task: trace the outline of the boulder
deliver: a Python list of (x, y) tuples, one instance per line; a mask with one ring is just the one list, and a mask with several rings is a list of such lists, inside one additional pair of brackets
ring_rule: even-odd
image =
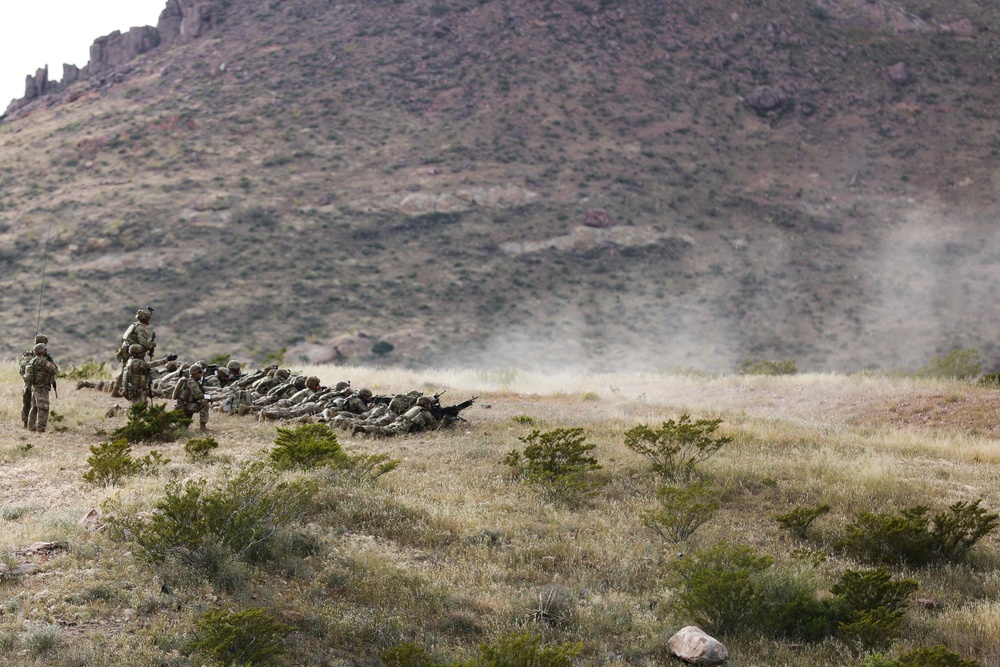
[(680, 630), (668, 640), (668, 646), (672, 655), (685, 662), (697, 665), (718, 665), (724, 663), (729, 657), (728, 649), (718, 641), (705, 633), (701, 629), (694, 626), (687, 626)]
[(746, 100), (750, 107), (760, 113), (764, 113), (777, 110), (784, 106), (786, 99), (784, 93), (779, 89), (769, 86), (761, 86), (756, 88), (747, 96)]
[(890, 80), (897, 86), (904, 86), (910, 82), (910, 78), (905, 62), (899, 62), (887, 68)]

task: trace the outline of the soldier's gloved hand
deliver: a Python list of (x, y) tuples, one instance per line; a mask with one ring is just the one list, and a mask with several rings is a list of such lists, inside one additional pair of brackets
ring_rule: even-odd
[(167, 361), (173, 361), (177, 359), (179, 355), (172, 353), (166, 356)]

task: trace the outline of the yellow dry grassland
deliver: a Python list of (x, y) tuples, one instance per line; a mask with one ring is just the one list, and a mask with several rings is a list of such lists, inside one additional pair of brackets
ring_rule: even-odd
[[(815, 582), (817, 599), (831, 599), (831, 588), (845, 571), (867, 566), (834, 546), (839, 532), (860, 512), (895, 512), (921, 504), (939, 513), (955, 502), (981, 500), (990, 511), (1000, 507), (999, 450), (993, 425), (1000, 416), (1000, 392), (960, 383), (879, 376), (805, 375), (780, 377), (640, 374), (557, 375), (518, 370), (410, 370), (324, 366), (295, 369), (319, 376), (325, 386), (346, 379), (377, 394), (441, 392), (444, 406), (478, 396), (462, 422), (448, 429), (385, 439), (336, 431), (340, 445), (350, 454), (389, 454), (399, 468), (373, 481), (322, 469), (278, 473), (285, 482), (311, 485), (315, 494), (299, 516), (282, 526), (281, 554), (266, 560), (230, 562), (214, 571), (168, 559), (158, 563), (107, 528), (89, 532), (77, 522), (90, 510), (151, 515), (169, 483), (202, 480), (211, 487), (249, 462), (266, 460), (280, 424), (213, 412), (208, 426), (220, 446), (202, 462), (185, 456), (185, 441), (133, 445), (134, 457), (155, 449), (171, 461), (153, 474), (127, 477), (116, 486), (102, 487), (83, 481), (92, 449), (125, 423), (125, 416), (105, 417), (118, 399), (62, 380), (49, 433), (27, 433), (20, 425), (21, 384), (14, 364), (0, 365), (0, 564), (0, 647), (5, 665), (183, 666), (212, 663), (189, 647), (205, 611), (260, 608), (292, 627), (275, 665), (377, 665), (381, 651), (406, 643), (421, 645), (441, 664), (473, 659), (481, 646), (513, 633), (534, 633), (553, 645), (582, 641), (581, 665), (657, 665), (669, 661), (668, 638), (693, 620), (678, 607), (670, 576), (674, 563), (719, 544), (744, 545)], [(938, 643), (984, 665), (1000, 665), (1000, 540), (991, 532), (963, 562), (920, 567), (891, 566), (894, 577), (916, 579), (921, 587), (907, 605), (898, 640), (881, 649), (887, 656)], [(625, 446), (624, 432), (642, 423), (654, 427), (686, 413), (697, 419), (722, 419), (719, 432), (734, 440), (695, 469), (721, 503), (717, 512), (684, 543), (667, 543), (640, 518), (655, 507), (659, 481), (643, 458)], [(561, 501), (518, 478), (504, 459), (530, 432), (581, 427), (601, 468), (589, 473), (597, 491), (576, 504)], [(834, 635), (814, 643), (751, 633), (722, 634), (733, 666), (834, 666), (859, 664), (866, 654)], [(805, 540), (782, 530), (774, 517), (820, 503), (831, 505)], [(60, 544), (31, 554), (26, 548), (39, 542)], [(15, 576), (15, 567), (35, 566)]]

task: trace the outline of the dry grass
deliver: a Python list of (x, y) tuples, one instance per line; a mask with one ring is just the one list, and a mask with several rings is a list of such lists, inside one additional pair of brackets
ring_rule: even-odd
[[(213, 414), (210, 424), (221, 447), (207, 463), (191, 464), (183, 454), (183, 440), (156, 447), (174, 461), (157, 477), (128, 478), (119, 488), (102, 489), (82, 482), (90, 447), (123, 421), (102, 416), (114, 401), (108, 395), (65, 387), (53, 404), (67, 430), (36, 436), (19, 428), (20, 386), (12, 365), (0, 365), (0, 484), (3, 494), (0, 534), (8, 563), (35, 562), (41, 572), (0, 582), (0, 637), (13, 645), (9, 664), (201, 665), (183, 652), (197, 614), (217, 604), (233, 609), (262, 604), (298, 628), (287, 664), (355, 664), (400, 641), (420, 641), (443, 657), (469, 657), (477, 645), (511, 629), (538, 632), (555, 641), (584, 641), (588, 660), (602, 664), (654, 664), (663, 660), (666, 639), (687, 620), (672, 611), (663, 581), (668, 563), (678, 554), (724, 541), (748, 544), (791, 567), (794, 542), (771, 518), (799, 505), (829, 503), (834, 509), (818, 525), (819, 547), (857, 510), (897, 510), (922, 502), (939, 509), (956, 500), (982, 497), (989, 508), (1000, 506), (993, 465), (998, 455), (994, 441), (958, 420), (950, 424), (898, 423), (890, 406), (918, 400), (982, 404), (995, 394), (964, 385), (879, 377), (810, 375), (777, 378), (679, 375), (546, 375), (514, 370), (492, 373), (458, 370), (418, 372), (352, 367), (309, 367), (328, 385), (344, 378), (379, 393), (446, 390), (444, 404), (480, 396), (462, 428), (393, 439), (340, 436), (348, 452), (387, 452), (402, 465), (375, 485), (350, 483), (327, 473), (297, 473), (289, 477), (318, 479), (322, 491), (296, 530), (318, 546), (305, 553), (290, 552), (278, 566), (242, 568), (228, 584), (167, 565), (150, 567), (104, 533), (86, 534), (75, 522), (111, 498), (132, 511), (150, 510), (168, 479), (217, 478), (226, 464), (258, 459), (274, 439), (274, 424)], [(622, 432), (640, 422), (655, 424), (682, 413), (723, 418), (722, 430), (736, 439), (701, 468), (720, 491), (722, 510), (684, 545), (665, 545), (637, 519), (652, 506), (656, 482), (639, 457), (624, 446)], [(1000, 590), (995, 564), (999, 541), (992, 535), (981, 544), (975, 563), (907, 573), (922, 582), (919, 596), (941, 600), (940, 610), (912, 610), (902, 647), (940, 640), (985, 664), (996, 664), (1000, 637), (993, 600)], [(546, 502), (528, 487), (511, 479), (502, 459), (532, 428), (549, 429), (582, 425), (603, 467), (597, 474), (606, 481), (598, 495), (581, 509)], [(734, 665), (848, 665), (854, 660), (837, 641), (796, 648), (771, 640), (727, 637)], [(815, 573), (824, 588), (857, 563), (831, 552)], [(44, 557), (12, 553), (36, 541), (65, 541), (69, 547)], [(31, 647), (49, 640), (56, 627), (59, 641), (36, 656)], [(174, 589), (170, 596), (159, 592), (162, 582)]]

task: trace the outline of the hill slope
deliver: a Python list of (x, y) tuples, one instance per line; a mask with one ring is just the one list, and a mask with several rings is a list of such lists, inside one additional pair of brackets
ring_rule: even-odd
[(73, 83), (10, 114), (0, 128), (0, 272), (0, 355), (13, 356), (31, 341), (49, 235), (41, 326), (65, 359), (108, 358), (137, 306), (152, 303), (162, 345), (201, 357), (224, 352), (257, 359), (286, 345), (296, 360), (345, 360), (406, 364), (728, 368), (743, 357), (794, 358), (802, 369), (853, 369), (869, 364), (913, 367), (956, 346), (980, 348), (992, 364), (1000, 352), (991, 341), (996, 244), (992, 228), (997, 128), (993, 54), (999, 11), (970, 1), (906, 3), (859, 0), (812, 2), (510, 1), (365, 1), (284, 0), (262, 4), (214, 3), (211, 27), (191, 41), (159, 45), (97, 78)]

